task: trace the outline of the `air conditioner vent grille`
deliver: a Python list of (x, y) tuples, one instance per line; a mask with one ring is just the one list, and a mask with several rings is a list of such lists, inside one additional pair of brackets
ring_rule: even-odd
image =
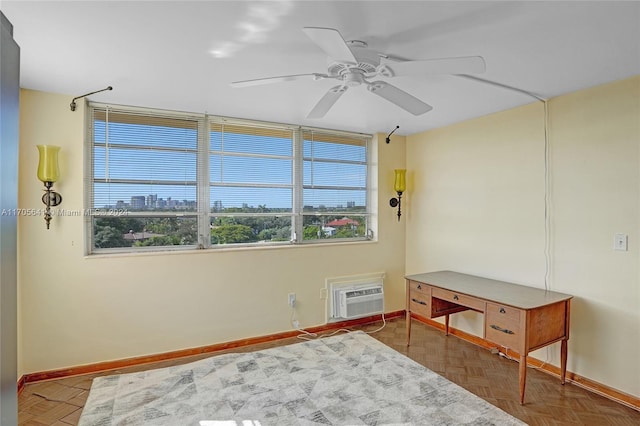
[(382, 292), (382, 287), (372, 287), (374, 288), (370, 288), (359, 290), (346, 291), (346, 297), (349, 298), (359, 297), (369, 295), (381, 294)]
[(382, 284), (376, 284), (369, 283), (352, 287), (333, 288), (333, 319), (352, 319), (382, 313), (384, 312), (384, 294)]

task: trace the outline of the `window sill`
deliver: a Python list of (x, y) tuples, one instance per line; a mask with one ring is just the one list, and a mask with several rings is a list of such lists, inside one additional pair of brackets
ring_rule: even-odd
[(187, 255), (204, 255), (221, 252), (257, 251), (266, 250), (285, 250), (330, 247), (355, 245), (370, 244), (376, 244), (378, 240), (363, 240), (359, 241), (345, 241), (326, 243), (285, 244), (281, 245), (247, 246), (235, 246), (211, 248), (198, 250), (191, 247), (165, 250), (143, 251), (125, 251), (99, 252), (85, 255), (84, 259), (100, 259), (122, 257), (130, 257)]

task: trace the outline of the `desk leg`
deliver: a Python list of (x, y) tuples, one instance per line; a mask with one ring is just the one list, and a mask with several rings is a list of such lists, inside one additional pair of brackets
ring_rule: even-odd
[(449, 333), (449, 316), (447, 313), (445, 316), (445, 335), (447, 336)]
[(565, 384), (566, 373), (567, 361), (567, 352), (568, 340), (564, 338), (561, 342), (561, 375), (560, 373), (561, 384)]
[(411, 328), (411, 314), (409, 310), (407, 310), (406, 313), (406, 324), (407, 342), (407, 346), (411, 345), (410, 344)]
[(525, 355), (521, 355), (520, 359), (519, 368), (519, 384), (520, 400), (520, 404), (523, 405), (524, 403), (525, 388), (526, 380), (527, 357), (525, 353)]

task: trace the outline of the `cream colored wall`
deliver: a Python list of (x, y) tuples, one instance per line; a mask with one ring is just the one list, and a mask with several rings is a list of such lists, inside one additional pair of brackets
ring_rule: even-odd
[[(319, 297), (326, 278), (374, 272), (385, 272), (386, 311), (404, 310), (404, 222), (397, 224), (393, 209), (386, 207), (391, 194), (393, 169), (405, 166), (405, 139), (397, 136), (391, 145), (374, 143), (374, 162), (378, 163), (380, 180), (374, 175), (375, 203), (382, 206), (378, 218), (378, 241), (370, 243), (224, 251), (206, 251), (145, 255), (84, 257), (83, 252), (83, 222), (81, 217), (54, 217), (50, 230), (46, 230), (43, 217), (19, 217), (20, 374), (177, 350), (291, 330), (287, 294), (294, 291), (297, 295), (298, 317), (303, 327), (324, 324), (326, 302)], [(60, 164), (62, 177), (55, 187), (64, 196), (61, 208), (80, 211), (83, 206), (83, 107), (72, 113), (69, 108), (70, 96), (23, 90), (21, 96), (19, 203), (20, 208), (41, 208), (42, 184), (36, 179), (37, 155), (36, 143), (61, 145)]]
[[(640, 232), (640, 104), (640, 76), (558, 97), (549, 101), (550, 251), (550, 290), (573, 294), (568, 369), (582, 376), (631, 395), (640, 395), (640, 286), (639, 250)], [(416, 182), (407, 228), (406, 271), (413, 273), (447, 269), (539, 287), (545, 287), (544, 152), (544, 105), (540, 102), (416, 135), (407, 138), (407, 169), (414, 172)], [(482, 318), (480, 314), (464, 313), (451, 316), (451, 326), (482, 336)], [(559, 366), (558, 344), (532, 353), (534, 357)], [(629, 234), (629, 250), (625, 252), (613, 250), (614, 233)]]

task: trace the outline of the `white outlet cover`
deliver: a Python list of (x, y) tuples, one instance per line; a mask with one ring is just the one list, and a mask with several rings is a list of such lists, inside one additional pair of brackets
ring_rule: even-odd
[(616, 233), (614, 236), (614, 250), (625, 251), (629, 250), (628, 249), (628, 236), (625, 234)]

